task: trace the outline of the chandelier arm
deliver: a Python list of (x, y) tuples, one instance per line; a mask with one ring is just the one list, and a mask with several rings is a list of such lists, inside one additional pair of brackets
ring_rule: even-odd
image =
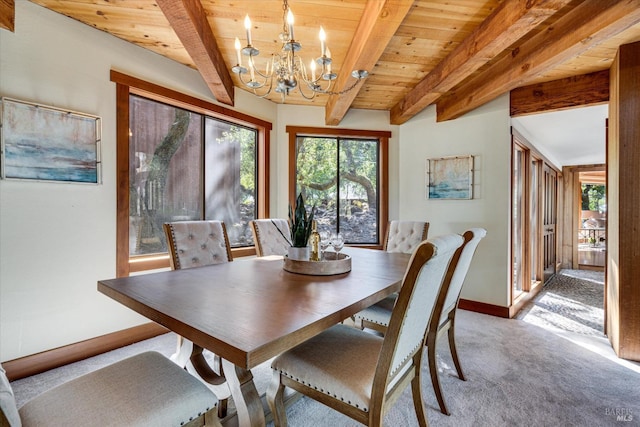
[(260, 95), (257, 91), (258, 90), (254, 89), (252, 90), (255, 96), (256, 96), (259, 98), (266, 98), (271, 92), (271, 87), (269, 87), (269, 88), (264, 94)]
[(248, 87), (253, 90), (261, 88), (266, 84), (266, 78), (265, 81), (262, 83), (258, 83), (256, 80), (255, 82), (256, 86), (254, 87), (248, 83), (254, 82), (253, 80), (245, 81), (242, 76), (248, 73), (242, 73), (238, 75), (242, 84), (243, 83), (246, 87)]
[[(261, 86), (257, 87), (252, 87), (248, 85), (244, 82), (246, 87), (253, 92), (254, 95), (260, 98), (265, 98), (272, 92), (273, 84), (273, 78), (267, 78), (269, 79), (265, 79), (265, 81)], [(257, 90), (264, 89), (265, 93), (261, 95)], [(266, 87), (267, 82), (270, 83)]]
[(264, 98), (272, 92), (273, 86), (273, 74), (269, 79), (269, 86), (265, 94), (262, 96), (260, 97)]
[(318, 92), (311, 87), (307, 84), (307, 86), (311, 91), (311, 95), (308, 95), (304, 92), (303, 87), (306, 85), (299, 85), (299, 92), (304, 99), (310, 100), (314, 99)]
[(270, 60), (272, 64), (272, 72), (268, 73), (269, 68), (268, 65), (265, 71), (265, 74), (261, 73), (257, 67), (256, 68), (255, 63), (253, 60), (250, 62), (252, 65), (255, 73), (261, 77), (265, 79), (265, 81), (273, 76), (273, 66), (273, 54)]
[[(311, 83), (311, 81), (307, 82), (306, 82), (309, 89), (316, 93), (325, 94), (330, 93), (330, 90), (334, 82), (333, 80), (324, 80), (321, 76)], [(323, 81), (327, 82), (326, 87), (322, 89), (322, 83)]]

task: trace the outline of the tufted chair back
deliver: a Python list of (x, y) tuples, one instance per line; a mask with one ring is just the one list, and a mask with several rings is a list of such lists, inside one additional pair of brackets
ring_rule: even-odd
[(176, 270), (228, 262), (232, 261), (230, 245), (225, 225), (222, 221), (183, 221), (163, 224), (169, 249), (172, 269)]
[[(389, 374), (392, 377), (402, 372), (402, 367), (406, 360), (414, 356), (417, 351), (421, 351), (427, 329), (432, 319), (439, 292), (441, 288), (450, 263), (454, 255), (463, 242), (463, 238), (456, 234), (450, 234), (433, 238), (426, 242), (419, 244), (412, 256), (395, 306), (392, 311), (382, 350), (394, 355)], [(423, 257), (426, 253), (430, 253), (425, 260)]]
[(411, 254), (420, 243), (427, 239), (429, 223), (421, 221), (404, 221), (394, 220), (389, 222), (386, 235), (383, 249), (388, 252), (398, 252)]
[(466, 242), (460, 255), (458, 262), (448, 285), (446, 297), (444, 302), (441, 323), (445, 320), (451, 310), (455, 310), (460, 296), (461, 290), (472, 260), (479, 243), (486, 235), (486, 230), (482, 228), (473, 228), (466, 231), (463, 236)]
[(250, 222), (255, 244), (257, 256), (279, 255), (283, 255), (287, 254), (288, 249), (291, 245), (289, 240), (290, 232), (291, 231), (287, 220), (274, 218), (276, 219), (258, 219)]

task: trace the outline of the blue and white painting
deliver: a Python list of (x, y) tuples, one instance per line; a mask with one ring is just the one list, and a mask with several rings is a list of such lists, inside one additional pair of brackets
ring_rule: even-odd
[(99, 118), (92, 116), (63, 111), (58, 109), (2, 98), (2, 107), (3, 169), (2, 174), (3, 178), (90, 183), (98, 183), (100, 179), (98, 134)]
[(428, 160), (428, 198), (433, 199), (472, 199), (472, 180), (473, 156), (464, 156), (462, 157), (453, 157)]

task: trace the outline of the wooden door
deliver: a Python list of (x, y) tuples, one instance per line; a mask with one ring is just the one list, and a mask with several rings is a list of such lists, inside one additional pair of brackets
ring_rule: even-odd
[(543, 210), (543, 274), (545, 282), (551, 278), (556, 272), (557, 250), (556, 224), (557, 220), (557, 172), (545, 164), (543, 170), (544, 179)]

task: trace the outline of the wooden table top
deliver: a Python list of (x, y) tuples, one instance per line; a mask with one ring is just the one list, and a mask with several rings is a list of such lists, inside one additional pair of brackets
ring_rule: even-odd
[(283, 259), (272, 257), (241, 259), (224, 264), (98, 281), (99, 291), (135, 311), (243, 368), (250, 369), (315, 335), (389, 295), (399, 289), (411, 255), (358, 248), (344, 248), (343, 252), (352, 256), (352, 270), (348, 273), (332, 276), (311, 276), (292, 273), (283, 270)]

